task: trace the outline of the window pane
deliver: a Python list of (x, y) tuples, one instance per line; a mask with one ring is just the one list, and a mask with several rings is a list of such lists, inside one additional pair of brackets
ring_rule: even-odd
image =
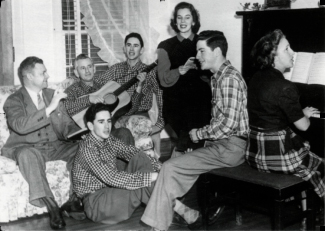
[(74, 75), (73, 72), (72, 63), (76, 56), (76, 38), (75, 34), (66, 34), (65, 37), (65, 42), (66, 66), (66, 77), (71, 77)]
[(75, 0), (61, 0), (62, 6), (62, 22), (63, 30), (76, 30), (76, 23), (77, 25), (76, 18), (76, 13), (75, 4), (76, 4)]

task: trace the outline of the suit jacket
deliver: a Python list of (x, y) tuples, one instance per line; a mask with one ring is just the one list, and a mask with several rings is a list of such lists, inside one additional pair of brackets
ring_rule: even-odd
[[(56, 136), (51, 144), (56, 147), (67, 141), (67, 135), (80, 129), (70, 117), (67, 113), (65, 107), (61, 101), (56, 109), (56, 110), (51, 113), (49, 117), (46, 116), (45, 108), (38, 110), (32, 100), (25, 87), (23, 87), (8, 97), (3, 107), (6, 114), (8, 127), (10, 131), (10, 135), (2, 150), (2, 155), (13, 159), (13, 153), (17, 147), (26, 146), (31, 146), (40, 142), (44, 142), (40, 136), (40, 130), (49, 125), (51, 126)], [(53, 97), (54, 93), (54, 89), (43, 89), (43, 97), (45, 105), (49, 105)], [(49, 134), (53, 137), (53, 134)]]

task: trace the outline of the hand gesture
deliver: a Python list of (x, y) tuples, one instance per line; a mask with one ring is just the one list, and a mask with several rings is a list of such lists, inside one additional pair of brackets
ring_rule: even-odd
[(188, 71), (189, 70), (194, 68), (191, 66), (179, 66), (178, 70), (179, 68), (179, 72), (181, 75), (185, 75)]
[(68, 94), (64, 93), (64, 89), (59, 89), (55, 90), (53, 97), (50, 103), (46, 109), (46, 114), (48, 115), (56, 109), (59, 104), (60, 100), (63, 99), (67, 97), (67, 95)]
[(100, 103), (104, 103), (104, 97), (103, 97), (100, 95), (89, 95), (89, 101), (93, 104)]
[(314, 116), (321, 113), (320, 112), (318, 109), (311, 107), (307, 107), (303, 109), (303, 112), (306, 117), (309, 118), (312, 116)]
[(189, 132), (190, 138), (191, 139), (193, 143), (198, 143), (199, 139), (198, 139), (197, 135), (196, 131), (197, 133), (197, 129), (193, 129)]
[(59, 89), (65, 89), (67, 88), (75, 82), (75, 80), (71, 78), (67, 79), (66, 79), (59, 83), (58, 88)]
[(142, 89), (143, 86), (146, 78), (147, 73), (143, 72), (139, 74), (138, 74), (137, 78), (139, 81), (139, 83), (136, 90), (138, 93), (141, 93)]
[(143, 85), (146, 78), (147, 73), (143, 72), (139, 74), (138, 74), (137, 78), (139, 81), (139, 86), (140, 84)]

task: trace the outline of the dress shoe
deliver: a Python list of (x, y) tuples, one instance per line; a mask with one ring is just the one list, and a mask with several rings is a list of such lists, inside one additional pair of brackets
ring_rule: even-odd
[(211, 225), (215, 223), (220, 216), (224, 209), (225, 209), (225, 205), (221, 205), (223, 206), (220, 206), (215, 209), (209, 213), (209, 218), (208, 225)]
[(77, 197), (77, 196), (74, 192), (70, 197), (68, 201), (61, 206), (61, 211), (63, 215), (67, 217), (71, 217), (77, 220), (83, 220), (86, 218), (86, 214), (85, 214), (83, 205), (81, 199)]
[(50, 227), (55, 230), (64, 228), (66, 225), (61, 212), (54, 198), (50, 197), (43, 197), (42, 199), (46, 206), (48, 210), (50, 221)]
[(66, 225), (66, 224), (59, 209), (55, 209), (58, 211), (49, 211), (50, 223), (50, 227), (54, 230), (56, 230), (64, 228)]
[[(225, 207), (224, 204), (223, 206), (219, 206), (211, 211), (209, 213), (208, 225), (211, 225), (215, 223), (220, 216), (220, 215), (223, 211)], [(188, 227), (191, 230), (196, 230), (203, 226), (203, 220), (201, 212), (199, 216), (197, 219), (194, 223), (189, 224)]]

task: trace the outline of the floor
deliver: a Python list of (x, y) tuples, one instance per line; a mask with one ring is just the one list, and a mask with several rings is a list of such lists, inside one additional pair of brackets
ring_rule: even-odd
[[(236, 225), (234, 210), (233, 206), (227, 206), (216, 223), (209, 227), (209, 230), (272, 230), (269, 214), (257, 210), (254, 204), (250, 204), (249, 206), (244, 206), (242, 211), (243, 223), (241, 226)], [(77, 221), (71, 218), (65, 218), (66, 224), (65, 230), (150, 230), (150, 227), (140, 221), (140, 219), (146, 207), (143, 205), (136, 210), (130, 219), (114, 225), (110, 225), (95, 223), (87, 219), (83, 221)], [(8, 223), (0, 223), (0, 231), (17, 230), (50, 230), (49, 225), (49, 219), (47, 214), (37, 215), (28, 218), (24, 218)], [(175, 143), (165, 139), (162, 143), (162, 156), (161, 160), (166, 161), (170, 156), (171, 151)], [(192, 204), (196, 204), (195, 192), (191, 190), (187, 196), (189, 205)], [(300, 224), (298, 221), (285, 229), (286, 230), (300, 230)], [(172, 225), (168, 230), (189, 230), (187, 227), (175, 225)], [(316, 230), (320, 230), (319, 225)], [(322, 222), (324, 222), (324, 218), (322, 218)]]

